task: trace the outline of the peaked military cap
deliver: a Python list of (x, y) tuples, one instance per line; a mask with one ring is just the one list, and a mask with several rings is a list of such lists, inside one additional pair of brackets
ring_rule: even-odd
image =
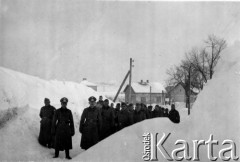
[(47, 98), (45, 98), (44, 101), (49, 101), (49, 102), (51, 101)]
[(88, 101), (89, 99), (89, 102), (95, 102), (96, 100), (97, 99), (93, 96), (89, 97)]
[(105, 99), (104, 102), (109, 102), (109, 100), (107, 99)]
[(67, 103), (68, 101), (69, 100), (65, 97), (61, 98), (60, 102), (63, 103)]

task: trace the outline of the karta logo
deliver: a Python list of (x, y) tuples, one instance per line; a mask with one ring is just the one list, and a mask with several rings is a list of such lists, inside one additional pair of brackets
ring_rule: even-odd
[(189, 143), (186, 141), (181, 139), (176, 141), (173, 145), (177, 146), (181, 145), (181, 147), (178, 147), (172, 150), (170, 150), (164, 146), (168, 139), (171, 134), (172, 133), (165, 134), (164, 132), (163, 134), (159, 141), (158, 140), (158, 133), (155, 134), (155, 136), (151, 133), (145, 133), (144, 132), (143, 137), (144, 150), (142, 158), (145, 161), (158, 161), (158, 153), (165, 159), (169, 161), (181, 161), (185, 159), (185, 160), (200, 161), (199, 154), (199, 150), (200, 146), (205, 147), (207, 147), (207, 150), (206, 155), (210, 161), (215, 161), (219, 159), (225, 161), (233, 160), (237, 161), (239, 158), (236, 154), (236, 144), (231, 140), (227, 139), (222, 142), (222, 146), (228, 146), (221, 149), (220, 149), (218, 153), (218, 157), (217, 158), (214, 152), (214, 145), (218, 145), (219, 143), (218, 141), (213, 139), (213, 135), (211, 133), (209, 138), (207, 141), (203, 140), (192, 140), (192, 157), (189, 153)]

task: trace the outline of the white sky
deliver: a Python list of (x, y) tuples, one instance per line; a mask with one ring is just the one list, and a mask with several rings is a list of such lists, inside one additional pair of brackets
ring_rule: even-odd
[(240, 38), (240, 2), (126, 2), (94, 1), (64, 0), (36, 0), (32, 1), (28, 0), (0, 0), (0, 65), (9, 68), (40, 77), (46, 79), (53, 79), (79, 81), (84, 77), (93, 82), (108, 82), (112, 81), (121, 82), (128, 70), (129, 66), (129, 58), (131, 57), (135, 60), (133, 71), (133, 81), (146, 80), (164, 82), (167, 76), (166, 71), (171, 65), (178, 64), (183, 57), (185, 52), (195, 46), (201, 46), (208, 34), (214, 34), (227, 40), (228, 44), (232, 44), (236, 40)]

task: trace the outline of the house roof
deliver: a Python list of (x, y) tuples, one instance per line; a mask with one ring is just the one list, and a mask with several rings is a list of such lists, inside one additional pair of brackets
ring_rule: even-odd
[(87, 86), (97, 86), (97, 85), (93, 83), (86, 80), (82, 80), (84, 81), (81, 81), (81, 83)]
[[(180, 86), (184, 87), (183, 83), (179, 83), (174, 86), (168, 86), (166, 87), (167, 93), (171, 92), (173, 90), (178, 86)], [(197, 94), (200, 92), (197, 88), (191, 88), (191, 93), (196, 95)]]
[[(158, 82), (154, 82), (142, 84), (137, 82), (133, 82), (131, 85), (134, 92), (137, 93), (150, 93), (150, 86), (151, 88), (151, 93), (162, 93), (162, 91), (166, 92), (166, 91), (162, 84)], [(127, 85), (124, 90), (124, 92), (125, 92), (128, 86), (129, 85)]]
[(171, 91), (175, 86), (168, 86), (165, 88), (167, 92)]

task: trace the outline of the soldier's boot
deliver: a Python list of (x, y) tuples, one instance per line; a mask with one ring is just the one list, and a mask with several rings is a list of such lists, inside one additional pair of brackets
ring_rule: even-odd
[(65, 150), (66, 158), (66, 159), (70, 159), (68, 160), (72, 159), (69, 155), (69, 149), (67, 149)]
[(55, 156), (52, 158), (57, 158), (59, 155), (59, 150), (55, 149)]

